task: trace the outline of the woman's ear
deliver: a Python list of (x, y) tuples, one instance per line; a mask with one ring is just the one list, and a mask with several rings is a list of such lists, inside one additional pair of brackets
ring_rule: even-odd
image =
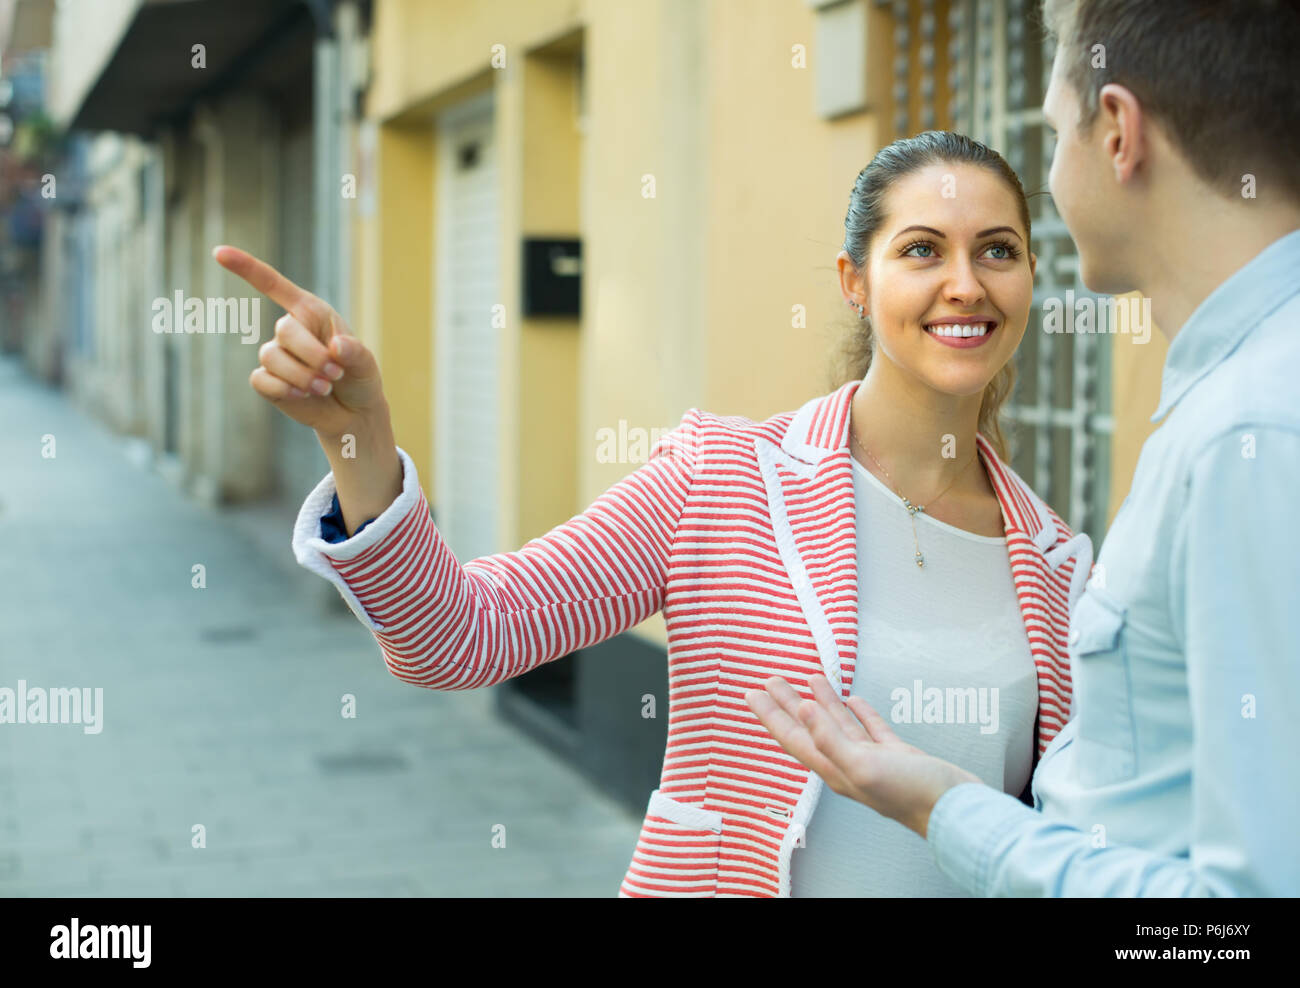
[(1037, 258), (1035, 253), (1030, 252), (1029, 256), (1029, 260), (1032, 278), (1036, 272), (1036, 264)]
[(869, 308), (867, 301), (867, 284), (865, 276), (859, 274), (850, 255), (845, 250), (839, 250), (836, 260), (842, 294), (852, 304), (861, 303), (865, 312)]

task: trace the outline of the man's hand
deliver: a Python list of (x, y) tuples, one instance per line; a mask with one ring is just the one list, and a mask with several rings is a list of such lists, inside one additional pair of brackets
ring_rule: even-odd
[(928, 754), (898, 738), (884, 719), (860, 697), (851, 695), (846, 706), (823, 675), (815, 675), (810, 681), (817, 701), (803, 700), (782, 677), (773, 677), (765, 683), (766, 691), (750, 690), (744, 698), (766, 728), (787, 752), (820, 776), (833, 791), (852, 798), (901, 823), (925, 839), (931, 810), (942, 794), (957, 784), (983, 781), (966, 770)]

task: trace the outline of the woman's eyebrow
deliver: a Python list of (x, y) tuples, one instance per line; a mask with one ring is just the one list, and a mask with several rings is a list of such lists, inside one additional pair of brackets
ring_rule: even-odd
[(914, 225), (905, 228), (897, 232), (892, 239), (895, 239), (899, 236), (910, 231), (918, 231), (927, 232), (941, 238), (946, 238), (942, 232), (933, 228), (919, 225)]
[[(920, 231), (932, 234), (942, 239), (946, 239), (946, 235), (940, 231), (926, 226), (918, 225), (912, 225), (899, 231), (890, 239), (895, 239), (905, 233), (912, 231)], [(976, 238), (982, 238), (997, 233), (1005, 232), (1013, 234), (1019, 238), (1020, 236), (1014, 228), (1007, 226), (1001, 226), (983, 230), (976, 234)]]

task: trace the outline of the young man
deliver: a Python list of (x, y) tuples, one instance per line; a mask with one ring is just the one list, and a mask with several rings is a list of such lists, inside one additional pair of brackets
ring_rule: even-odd
[(1083, 283), (1098, 293), (1142, 292), (1170, 343), (1155, 420), (1163, 422), (1142, 448), (1132, 487), (1099, 553), (1098, 564), (1071, 617), (1073, 717), (1044, 753), (1033, 779), (1034, 810), (898, 739), (884, 719), (855, 697), (846, 706), (820, 676), (812, 683), (818, 702), (804, 701), (780, 678), (746, 699), (783, 746), (840, 791), (901, 822), (928, 840), (943, 872), (976, 895), (1300, 895), (1300, 715), (1300, 531), (1294, 503), (1300, 491), (1300, 88), (1300, 14), (1293, 3), (1231, 0), (1045, 0), (1043, 13), (1059, 44), (1043, 112), (1059, 138), (1049, 183), (1058, 209), (1078, 245)]

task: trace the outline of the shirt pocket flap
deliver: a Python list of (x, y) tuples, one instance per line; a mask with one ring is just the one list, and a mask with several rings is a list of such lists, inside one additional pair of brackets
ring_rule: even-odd
[(1081, 655), (1090, 653), (1108, 651), (1115, 649), (1126, 618), (1126, 608), (1089, 586), (1081, 597), (1072, 616), (1070, 642), (1076, 653)]

